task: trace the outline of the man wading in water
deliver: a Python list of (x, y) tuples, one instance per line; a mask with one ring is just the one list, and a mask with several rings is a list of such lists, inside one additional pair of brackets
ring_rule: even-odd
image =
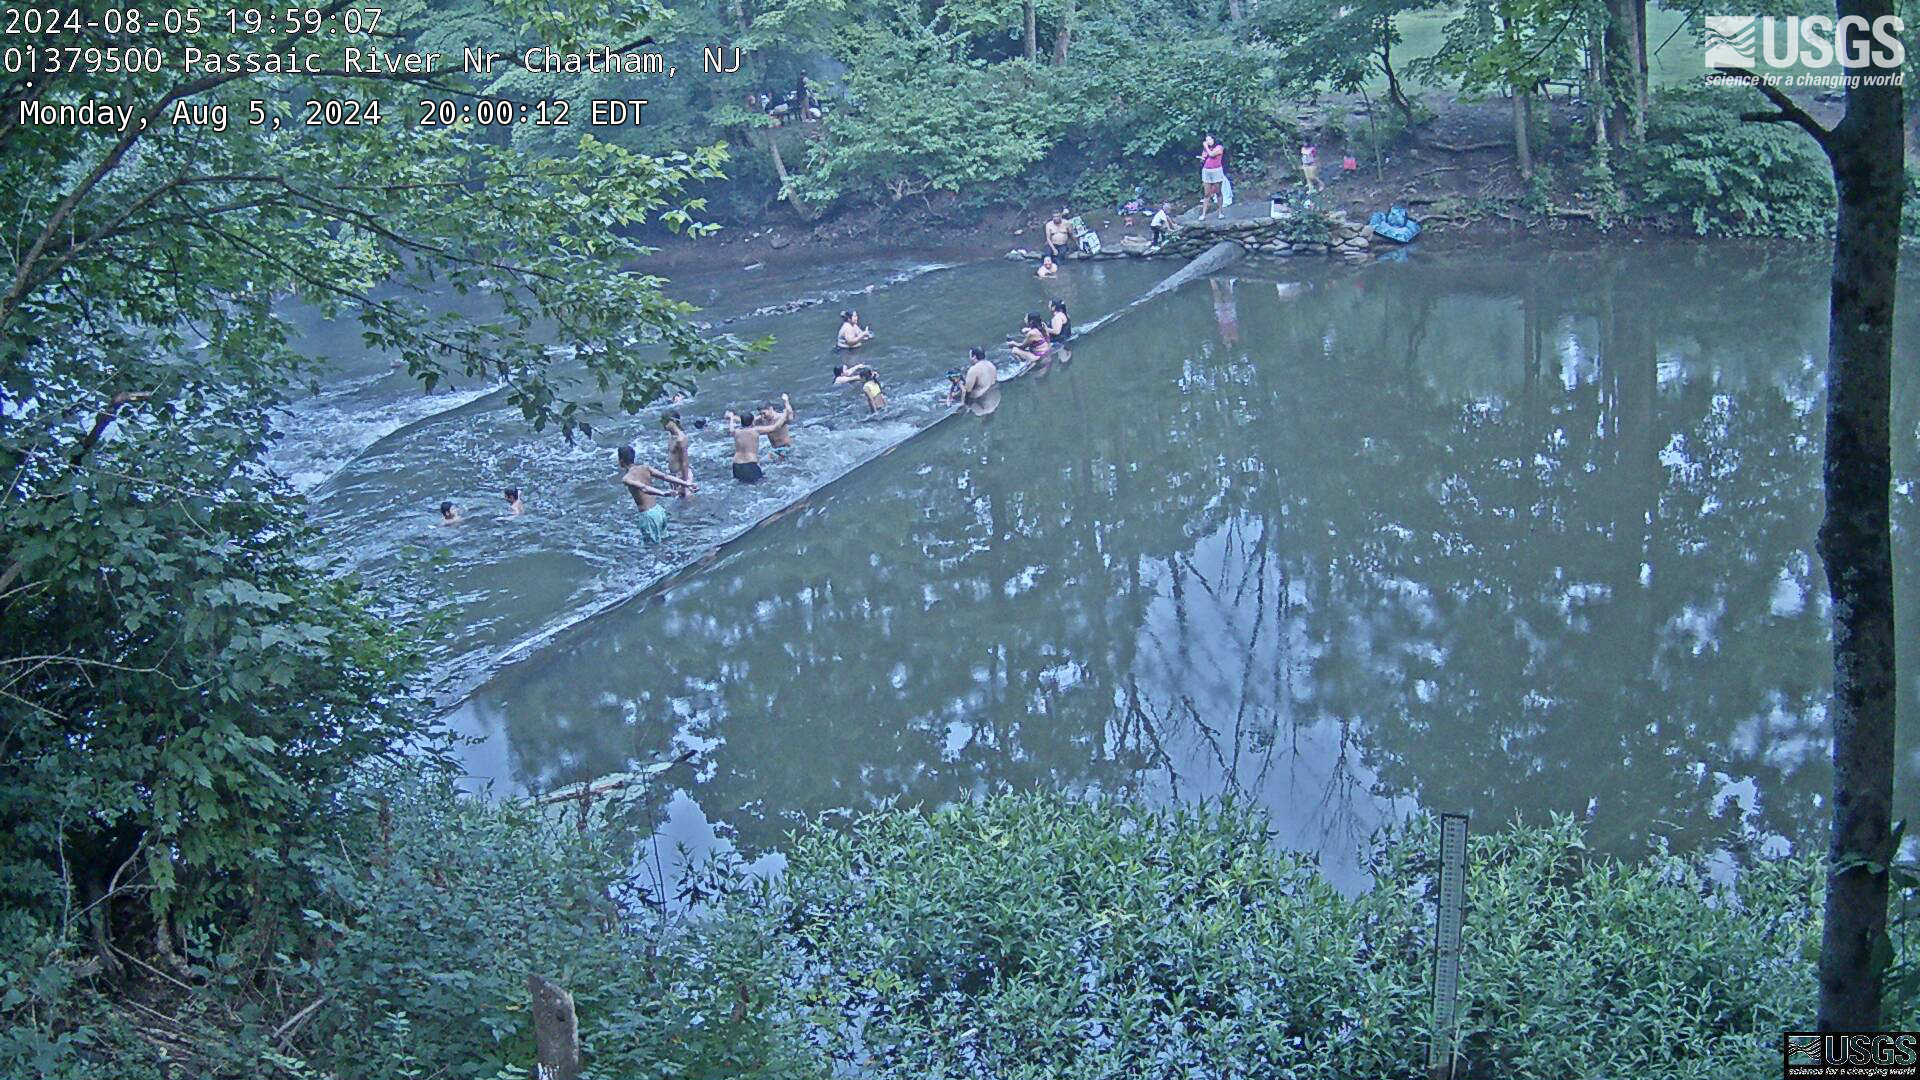
[(621, 479), (640, 510), (640, 534), (649, 544), (664, 541), (667, 519), (666, 510), (655, 502), (656, 498), (669, 496), (671, 492), (652, 486), (655, 481), (672, 486), (677, 486), (688, 492), (697, 490), (697, 485), (636, 462), (636, 454), (632, 446), (621, 446), (616, 453), (618, 465), (623, 471)]
[(763, 478), (764, 472), (759, 462), (759, 439), (785, 422), (752, 423), (752, 410), (743, 410), (739, 413), (730, 411), (725, 415), (733, 426), (731, 431), (734, 441), (734, 449), (732, 469), (735, 479), (743, 483), (755, 483)]
[[(662, 424), (668, 433), (667, 454), (667, 469), (670, 474), (683, 480), (691, 487), (692, 479), (689, 452), (689, 439), (682, 429), (678, 411), (670, 411), (662, 417)], [(678, 493), (684, 498), (688, 493), (688, 488), (684, 488)]]
[(794, 444), (788, 426), (794, 415), (788, 395), (783, 394), (780, 409), (770, 404), (760, 408), (757, 419), (761, 423), (774, 425), (765, 432), (768, 442), (777, 459), (784, 460)]

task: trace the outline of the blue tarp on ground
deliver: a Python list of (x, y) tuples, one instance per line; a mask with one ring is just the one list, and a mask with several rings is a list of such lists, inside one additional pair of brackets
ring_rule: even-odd
[(1402, 243), (1410, 242), (1420, 233), (1421, 227), (1419, 223), (1409, 218), (1406, 209), (1395, 205), (1389, 212), (1376, 211), (1370, 215), (1368, 223), (1373, 232), (1383, 237)]

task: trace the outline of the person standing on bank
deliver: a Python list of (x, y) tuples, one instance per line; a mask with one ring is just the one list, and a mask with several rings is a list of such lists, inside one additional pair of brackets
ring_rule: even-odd
[(1224, 168), (1225, 146), (1215, 140), (1209, 133), (1204, 139), (1202, 152), (1199, 156), (1202, 164), (1201, 175), (1203, 190), (1203, 198), (1200, 216), (1204, 218), (1210, 206), (1216, 207), (1224, 216), (1224, 204), (1222, 200), (1222, 187), (1226, 180)]

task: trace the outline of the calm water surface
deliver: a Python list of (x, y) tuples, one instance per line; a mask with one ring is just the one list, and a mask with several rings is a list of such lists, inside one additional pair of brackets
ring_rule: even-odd
[[(1819, 262), (1666, 248), (1631, 253), (1417, 258), (1356, 268), (1309, 263), (1243, 267), (1133, 310), (1075, 346), (1071, 364), (1010, 386), (996, 414), (955, 418), (860, 467), (667, 587), (543, 638), (452, 713), (454, 726), (486, 739), (470, 756), (475, 773), (508, 789), (542, 789), (699, 749), (656, 795), (667, 834), (762, 855), (803, 815), (1038, 786), (1165, 802), (1235, 793), (1267, 806), (1282, 843), (1315, 849), (1344, 876), (1373, 828), (1416, 807), (1470, 811), (1480, 825), (1563, 812), (1589, 818), (1596, 842), (1620, 853), (1717, 843), (1742, 828), (1776, 847), (1817, 835), (1825, 820), (1828, 610), (1812, 540), (1817, 523), (1826, 283)], [(609, 566), (639, 560), (603, 447), (556, 452), (488, 414), (450, 417), (355, 463), (321, 507), (348, 520), (431, 493), (379, 471), (417, 469), (450, 439), (487, 459), (547, 460), (567, 504), (521, 530), (455, 538), (451, 587), (476, 625), (559, 626)], [(805, 386), (810, 419), (780, 491), (748, 506), (709, 463), (710, 489), (675, 511), (675, 523), (743, 519), (824, 480), (937, 414), (938, 375), (967, 344), (992, 340), (1044, 296), (1020, 267), (991, 264), (917, 277), (875, 296), (906, 406), (881, 439), (823, 381), (829, 310), (748, 320), (798, 345), (737, 385)], [(1897, 519), (1906, 539), (1915, 527), (1915, 297), (1902, 308)], [(1076, 312), (1113, 310), (1170, 267), (1116, 267), (1045, 291), (1076, 290)], [(1914, 732), (1920, 664), (1911, 617), (1902, 628), (1904, 730)], [(1913, 742), (1902, 749), (1900, 813), (1915, 812)], [(1900, 564), (1903, 609), (1920, 610), (1913, 559)]]

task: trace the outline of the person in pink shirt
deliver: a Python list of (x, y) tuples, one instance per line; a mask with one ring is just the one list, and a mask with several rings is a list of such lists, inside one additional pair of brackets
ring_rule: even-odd
[(1225, 147), (1209, 134), (1204, 137), (1203, 150), (1199, 157), (1202, 163), (1201, 176), (1203, 187), (1203, 199), (1200, 216), (1205, 216), (1210, 206), (1218, 208), (1224, 215), (1224, 205), (1221, 199), (1222, 187), (1226, 179), (1224, 168)]

